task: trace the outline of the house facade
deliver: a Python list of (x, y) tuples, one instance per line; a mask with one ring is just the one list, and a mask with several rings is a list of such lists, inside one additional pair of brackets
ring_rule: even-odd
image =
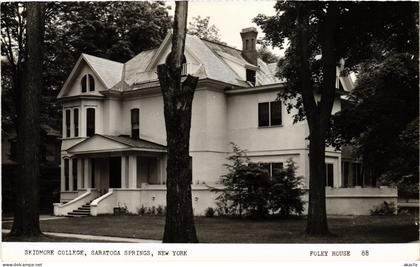
[[(162, 97), (156, 72), (157, 66), (165, 62), (171, 47), (171, 34), (167, 35), (159, 48), (142, 52), (126, 63), (120, 63), (84, 54), (81, 55), (58, 96), (63, 106), (63, 133), (61, 151), (61, 190), (60, 203), (54, 203), (54, 214), (59, 215), (93, 215), (113, 213), (114, 208), (122, 207), (135, 214), (142, 208), (166, 207), (166, 136)], [(183, 76), (189, 74), (199, 78), (193, 101), (190, 143), (190, 151), (192, 174), (192, 194), (194, 213), (201, 216), (208, 207), (215, 207), (216, 193), (209, 188), (223, 188), (219, 181), (221, 175), (226, 173), (227, 156), (232, 152), (231, 141), (246, 150), (251, 161), (264, 163), (270, 173), (291, 158), (296, 162), (298, 175), (304, 176), (304, 188), (309, 186), (308, 128), (305, 121), (294, 124), (292, 114), (288, 114), (284, 104), (276, 100), (278, 92), (282, 90), (283, 82), (275, 77), (276, 64), (268, 64), (257, 57), (256, 46), (257, 32), (255, 28), (245, 28), (241, 33), (243, 44), (242, 50), (187, 35), (185, 53), (186, 62), (183, 68)], [(327, 146), (326, 151), (327, 189), (327, 208), (329, 214), (368, 214), (370, 209), (384, 201), (396, 202), (397, 189), (382, 187), (366, 187), (358, 177), (358, 163), (343, 157), (342, 153)], [(352, 82), (338, 76), (337, 83), (347, 90)], [(333, 112), (340, 111), (340, 96), (336, 96)]]

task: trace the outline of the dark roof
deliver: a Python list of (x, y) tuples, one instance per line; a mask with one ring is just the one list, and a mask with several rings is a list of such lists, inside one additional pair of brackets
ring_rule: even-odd
[(127, 136), (123, 136), (105, 135), (96, 134), (120, 143), (136, 148), (150, 149), (166, 151), (166, 146), (148, 141), (143, 139), (134, 139)]

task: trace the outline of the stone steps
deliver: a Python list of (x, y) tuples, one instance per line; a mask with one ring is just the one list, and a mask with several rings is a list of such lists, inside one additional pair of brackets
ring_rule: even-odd
[(86, 203), (88, 204), (83, 205), (77, 209), (70, 212), (65, 216), (67, 217), (83, 217), (90, 216), (90, 203)]

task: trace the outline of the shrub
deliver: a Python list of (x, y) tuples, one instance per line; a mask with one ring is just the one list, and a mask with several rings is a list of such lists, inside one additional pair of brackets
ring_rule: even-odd
[(146, 208), (142, 205), (143, 206), (139, 209), (138, 210), (137, 214), (138, 212), (138, 215), (142, 216), (145, 215), (146, 211)]
[(205, 211), (205, 216), (208, 217), (213, 217), (215, 213), (215, 211), (212, 207), (208, 207)]
[(388, 203), (385, 201), (380, 205), (375, 208), (375, 209), (370, 211), (371, 215), (382, 215), (380, 216), (389, 215), (394, 215), (396, 211), (396, 208), (394, 202)]
[(270, 213), (279, 213), (283, 216), (286, 216), (293, 212), (299, 214), (303, 212), (303, 204), (301, 197), (304, 192), (300, 189), (301, 177), (296, 177), (296, 167), (294, 163), (291, 159), (287, 161), (287, 167), (272, 178), (262, 164), (251, 163), (245, 152), (233, 143), (233, 154), (227, 158), (231, 163), (225, 165), (229, 172), (221, 177), (221, 183), (226, 187), (217, 198), (217, 211), (219, 215), (245, 215), (258, 218), (264, 217)]
[(296, 177), (296, 171), (297, 167), (292, 159), (289, 159), (286, 163), (286, 168), (280, 171), (279, 173), (272, 177), (272, 179), (269, 203), (270, 201), (270, 208), (273, 212), (277, 212), (283, 217), (289, 216), (292, 213), (300, 215), (303, 211), (303, 202), (301, 198), (305, 191), (301, 187), (301, 183), (302, 177)]
[(156, 214), (159, 215), (165, 215), (166, 213), (166, 207), (162, 207), (164, 206), (159, 205), (156, 210)]

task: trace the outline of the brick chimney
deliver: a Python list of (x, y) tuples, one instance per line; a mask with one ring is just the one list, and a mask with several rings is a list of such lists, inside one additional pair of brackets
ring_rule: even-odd
[(257, 29), (253, 27), (248, 27), (250, 28), (246, 28), (242, 29), (240, 33), (241, 35), (243, 47), (242, 48), (242, 56), (250, 63), (257, 66), (257, 59), (258, 57), (256, 47), (257, 33), (258, 35)]

